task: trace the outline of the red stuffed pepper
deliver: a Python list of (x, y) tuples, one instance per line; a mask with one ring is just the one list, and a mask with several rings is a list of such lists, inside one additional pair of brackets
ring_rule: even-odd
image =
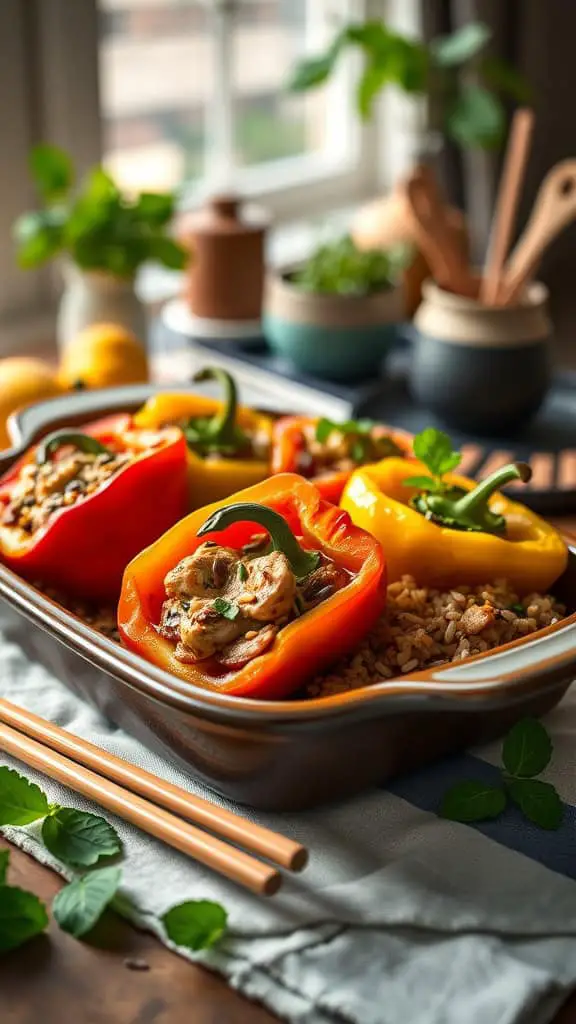
[(341, 423), (305, 416), (287, 416), (279, 419), (274, 425), (272, 444), (272, 473), (294, 472), (312, 480), (325, 500), (338, 504), (345, 486), (353, 471), (362, 465), (377, 462), (389, 456), (410, 456), (412, 452), (412, 436), (404, 431), (376, 424), (369, 420), (348, 421)]
[(135, 429), (128, 414), (100, 420), (83, 428), (54, 431), (16, 463), (0, 481), (0, 560), (23, 577), (93, 601), (117, 600), (124, 569), (131, 559), (187, 513), (187, 451), (184, 436), (177, 427), (155, 431)]
[(296, 475), (283, 474), (241, 491), (232, 498), (195, 511), (132, 561), (125, 572), (118, 614), (118, 627), (126, 645), (154, 664), (192, 684), (239, 696), (274, 699), (285, 697), (352, 647), (370, 630), (383, 609), (385, 598), (385, 567), (381, 548), (368, 533), (353, 526), (347, 513), (322, 500), (314, 485)]

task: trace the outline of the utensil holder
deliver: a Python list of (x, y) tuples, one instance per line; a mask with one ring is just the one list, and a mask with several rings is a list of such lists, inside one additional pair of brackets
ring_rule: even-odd
[(463, 431), (486, 436), (501, 436), (519, 429), (533, 417), (541, 406), (550, 384), (549, 341), (553, 328), (547, 312), (548, 289), (540, 282), (531, 283), (517, 304), (505, 307), (487, 307), (477, 300), (444, 291), (430, 280), (423, 285), (424, 298), (414, 320), (415, 334), (410, 375), (410, 388), (415, 398), (447, 425)]

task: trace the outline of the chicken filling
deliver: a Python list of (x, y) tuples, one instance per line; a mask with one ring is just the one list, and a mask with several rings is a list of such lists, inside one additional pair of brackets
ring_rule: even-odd
[(375, 427), (368, 433), (348, 429), (339, 431), (335, 426), (324, 439), (318, 440), (317, 427), (313, 422), (302, 427), (302, 443), (298, 453), (295, 471), (308, 478), (312, 478), (333, 472), (352, 472), (357, 466), (377, 461), (392, 456), (400, 456), (404, 454), (392, 438), (381, 428)]
[(0, 524), (19, 528), (31, 534), (43, 527), (50, 517), (60, 509), (69, 507), (92, 494), (113, 476), (135, 459), (134, 452), (106, 452), (95, 454), (73, 451), (59, 458), (41, 463), (31, 462), (24, 466), (11, 492), (9, 501), (0, 514)]
[(286, 557), (281, 551), (269, 550), (268, 535), (260, 535), (240, 551), (206, 542), (167, 574), (164, 581), (166, 595), (158, 631), (164, 637), (176, 643), (175, 657), (182, 662), (191, 663), (212, 659), (225, 668), (241, 667), (270, 648), (282, 627), (321, 603), (350, 582), (350, 574), (323, 555), (317, 568), (302, 580), (297, 580)]

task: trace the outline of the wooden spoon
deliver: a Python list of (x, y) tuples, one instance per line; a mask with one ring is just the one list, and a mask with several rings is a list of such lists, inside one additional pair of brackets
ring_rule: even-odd
[(576, 216), (576, 159), (568, 159), (557, 164), (548, 172), (541, 185), (528, 223), (508, 262), (498, 298), (498, 305), (507, 305), (513, 303), (519, 296), (528, 280), (533, 274), (545, 249), (550, 243)]
[(445, 290), (473, 297), (477, 297), (478, 287), (472, 276), (465, 256), (447, 217), (447, 208), (441, 196), (433, 171), (428, 166), (422, 166), (415, 169), (403, 183), (414, 222), (414, 233), (419, 246), (431, 268), (434, 279)]

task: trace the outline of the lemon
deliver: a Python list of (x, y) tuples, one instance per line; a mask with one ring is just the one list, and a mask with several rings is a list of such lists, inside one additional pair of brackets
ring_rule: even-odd
[(24, 357), (13, 357), (0, 360), (0, 449), (9, 447), (11, 443), (6, 426), (7, 417), (15, 411), (31, 404), (60, 395), (64, 390), (53, 369), (46, 363), (39, 359)]
[(83, 388), (94, 389), (146, 382), (148, 378), (148, 363), (144, 348), (135, 335), (120, 325), (109, 323), (93, 324), (82, 330), (68, 346), (61, 359), (59, 378), (62, 385), (68, 388)]

